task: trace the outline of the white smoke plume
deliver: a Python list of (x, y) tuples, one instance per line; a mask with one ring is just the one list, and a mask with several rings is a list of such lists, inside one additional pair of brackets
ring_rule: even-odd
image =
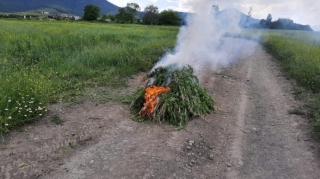
[(213, 1), (203, 0), (189, 0), (189, 4), (195, 12), (187, 17), (187, 26), (182, 26), (178, 35), (176, 47), (172, 52), (167, 54), (155, 65), (154, 69), (160, 66), (166, 66), (174, 64), (181, 68), (182, 67), (188, 65), (192, 66), (196, 72), (202, 68), (210, 68), (210, 70), (215, 70), (220, 66), (224, 66), (229, 64), (247, 52), (244, 44), (239, 43), (240, 41), (234, 38), (226, 37), (225, 34), (235, 34), (241, 32), (241, 30), (239, 26), (240, 16), (235, 10), (230, 10), (220, 13), (218, 6), (214, 6)]

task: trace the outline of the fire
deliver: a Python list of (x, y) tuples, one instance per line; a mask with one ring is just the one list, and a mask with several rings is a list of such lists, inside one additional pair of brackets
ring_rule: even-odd
[(146, 91), (144, 97), (146, 101), (144, 104), (144, 106), (139, 113), (140, 116), (150, 116), (153, 112), (154, 111), (156, 106), (159, 102), (160, 100), (159, 95), (160, 95), (171, 90), (170, 89), (169, 87), (160, 87), (153, 85), (147, 88), (146, 87)]

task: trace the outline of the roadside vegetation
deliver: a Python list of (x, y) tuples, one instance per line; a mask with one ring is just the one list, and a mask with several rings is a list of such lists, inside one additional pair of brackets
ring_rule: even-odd
[[(320, 134), (320, 32), (292, 31), (270, 30), (265, 30), (267, 31), (262, 31), (261, 42), (267, 51), (280, 61), (284, 69), (290, 77), (294, 78), (297, 82), (300, 87), (297, 87), (295, 93), (300, 96), (304, 91), (311, 91), (311, 102), (309, 101), (310, 104), (308, 108), (309, 110), (308, 115), (313, 119), (312, 123), (318, 134)], [(300, 114), (301, 114), (301, 110), (298, 110)], [(304, 89), (300, 88), (303, 87)]]
[(168, 27), (164, 26), (160, 27), (132, 25), (90, 23), (83, 22), (51, 21), (32, 21), (0, 20), (0, 125), (0, 133), (8, 132), (9, 130), (26, 123), (34, 121), (45, 115), (47, 104), (51, 102), (66, 102), (72, 100), (73, 97), (83, 93), (88, 88), (94, 88), (102, 86), (110, 86), (115, 88), (122, 87), (126, 84), (127, 79), (140, 71), (146, 71), (150, 69), (159, 58), (166, 52), (174, 47), (178, 27)]

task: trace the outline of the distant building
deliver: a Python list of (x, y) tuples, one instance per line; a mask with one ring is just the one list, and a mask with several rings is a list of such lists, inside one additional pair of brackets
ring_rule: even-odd
[(49, 12), (42, 12), (42, 14), (49, 14)]
[(57, 14), (57, 19), (61, 20), (64, 19), (68, 19), (68, 15), (66, 14)]
[(69, 19), (72, 20), (79, 20), (81, 18), (78, 16), (69, 16)]

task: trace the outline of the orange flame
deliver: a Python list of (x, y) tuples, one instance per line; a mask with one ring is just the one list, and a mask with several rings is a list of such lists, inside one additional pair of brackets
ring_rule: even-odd
[(169, 87), (160, 87), (153, 85), (147, 88), (146, 87), (146, 91), (144, 97), (146, 101), (144, 104), (144, 106), (139, 113), (139, 115), (144, 117), (145, 116), (150, 116), (153, 112), (154, 111), (156, 106), (159, 102), (160, 99), (159, 96), (160, 95), (171, 90), (170, 89)]

